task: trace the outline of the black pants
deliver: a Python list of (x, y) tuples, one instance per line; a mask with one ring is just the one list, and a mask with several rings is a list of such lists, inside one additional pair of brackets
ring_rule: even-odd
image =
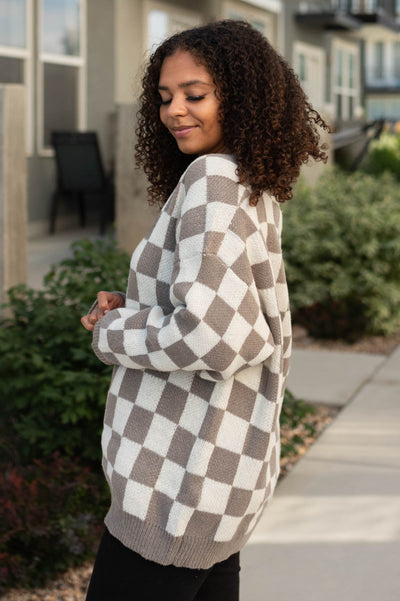
[(239, 601), (239, 553), (234, 554), (226, 560), (217, 564), (206, 570), (197, 570), (172, 566), (164, 566), (145, 559), (138, 554), (128, 549), (106, 530), (101, 541), (88, 590), (86, 601)]

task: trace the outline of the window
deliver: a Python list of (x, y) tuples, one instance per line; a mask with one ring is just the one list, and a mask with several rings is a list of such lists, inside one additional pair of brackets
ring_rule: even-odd
[(176, 7), (173, 9), (169, 6), (160, 2), (145, 1), (145, 9), (147, 33), (147, 44), (146, 51), (154, 51), (157, 46), (167, 37), (173, 34), (188, 28), (200, 25), (202, 21), (201, 15), (197, 13)]
[(266, 14), (262, 15), (262, 14), (253, 9), (248, 9), (238, 10), (228, 3), (225, 3), (224, 18), (235, 20), (243, 20), (247, 21), (256, 29), (272, 42), (274, 45), (277, 41), (273, 39), (273, 35), (271, 19)]
[(378, 119), (384, 119), (391, 120), (395, 122), (399, 122), (400, 106), (400, 101), (394, 97), (378, 97), (380, 98), (374, 97), (376, 98), (367, 98), (366, 101), (367, 118), (371, 120)]
[(325, 53), (322, 49), (312, 45), (301, 42), (295, 42), (293, 49), (293, 66), (298, 75), (300, 81), (305, 92), (314, 106), (319, 110), (323, 109), (324, 103), (325, 62)]
[(27, 27), (26, 10), (27, 12), (26, 0), (0, 0), (0, 43), (2, 46), (26, 49)]
[(26, 91), (26, 106), (27, 120), (26, 124), (27, 142), (27, 152), (31, 152), (32, 142), (32, 121), (31, 117), (32, 97), (31, 91), (32, 85), (31, 37), (30, 35), (31, 20), (30, 9), (31, 3), (26, 0), (0, 0), (0, 82), (7, 84), (21, 84), (25, 85)]
[(350, 12), (357, 13), (375, 13), (377, 10), (377, 0), (351, 0), (348, 2), (345, 1), (341, 3), (344, 5), (348, 3)]
[(358, 3), (353, 1), (354, 2), (352, 2), (348, 0), (334, 0), (332, 3), (332, 8), (336, 10), (347, 11), (356, 11), (357, 9), (355, 5), (359, 4)]
[(56, 130), (72, 130), (83, 129), (85, 122), (85, 0), (40, 0), (39, 29), (40, 50), (39, 61), (38, 146), (41, 153), (48, 151), (51, 145), (51, 131)]
[(254, 18), (250, 21), (253, 27), (265, 36), (267, 37), (267, 30), (269, 30), (269, 28), (266, 23), (266, 22), (256, 18)]
[(332, 93), (336, 112), (336, 118), (340, 120), (353, 120), (357, 106), (359, 93), (356, 75), (358, 71), (358, 53), (357, 49), (353, 48), (348, 44), (342, 44), (336, 43), (333, 47), (333, 56), (334, 60)]
[(8, 84), (23, 84), (25, 78), (24, 73), (25, 69), (24, 67), (25, 63), (24, 59), (20, 58), (16, 58), (11, 56), (0, 56), (0, 77), (1, 83)]
[(74, 56), (76, 57), (80, 55), (80, 17), (81, 3), (77, 0), (42, 0), (41, 27), (41, 48), (43, 52), (54, 55), (65, 56)]
[(148, 46), (151, 51), (158, 46), (167, 36), (168, 28), (168, 16), (166, 12), (159, 10), (151, 10), (148, 16)]
[(379, 80), (384, 79), (384, 43), (380, 41), (374, 43), (373, 66), (374, 79)]

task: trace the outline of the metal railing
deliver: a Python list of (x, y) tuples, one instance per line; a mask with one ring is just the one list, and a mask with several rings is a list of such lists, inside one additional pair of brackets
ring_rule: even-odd
[(320, 1), (314, 0), (298, 1), (298, 8), (301, 13), (313, 12), (314, 13), (319, 12), (336, 11), (341, 13), (358, 14), (385, 14), (395, 16), (396, 14), (396, 6), (394, 0), (324, 0)]

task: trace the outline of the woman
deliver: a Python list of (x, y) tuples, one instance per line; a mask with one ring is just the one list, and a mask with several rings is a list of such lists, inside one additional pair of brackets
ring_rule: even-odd
[(154, 52), (144, 77), (138, 125), (137, 161), (150, 179), (149, 200), (163, 205), (156, 223), (132, 255), (126, 298), (121, 293), (99, 292), (96, 306), (81, 321), (93, 334), (93, 349), (101, 361), (115, 366), (107, 401), (102, 441), (104, 470), (111, 489), (112, 501), (88, 593), (87, 600), (238, 600), (239, 591), (239, 551), (248, 539), (273, 492), (279, 473), (279, 418), (291, 347), (289, 304), (280, 244), (281, 218), (279, 203), (292, 196), (291, 187), (307, 157), (326, 161), (315, 124), (327, 126), (308, 103), (294, 73), (263, 36), (244, 22), (223, 21), (173, 35)]

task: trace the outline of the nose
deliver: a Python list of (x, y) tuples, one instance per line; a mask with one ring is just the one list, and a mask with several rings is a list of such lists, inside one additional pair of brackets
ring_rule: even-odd
[(171, 100), (167, 108), (168, 115), (173, 116), (181, 116), (186, 114), (187, 110), (185, 101), (184, 97), (180, 95), (175, 95)]

